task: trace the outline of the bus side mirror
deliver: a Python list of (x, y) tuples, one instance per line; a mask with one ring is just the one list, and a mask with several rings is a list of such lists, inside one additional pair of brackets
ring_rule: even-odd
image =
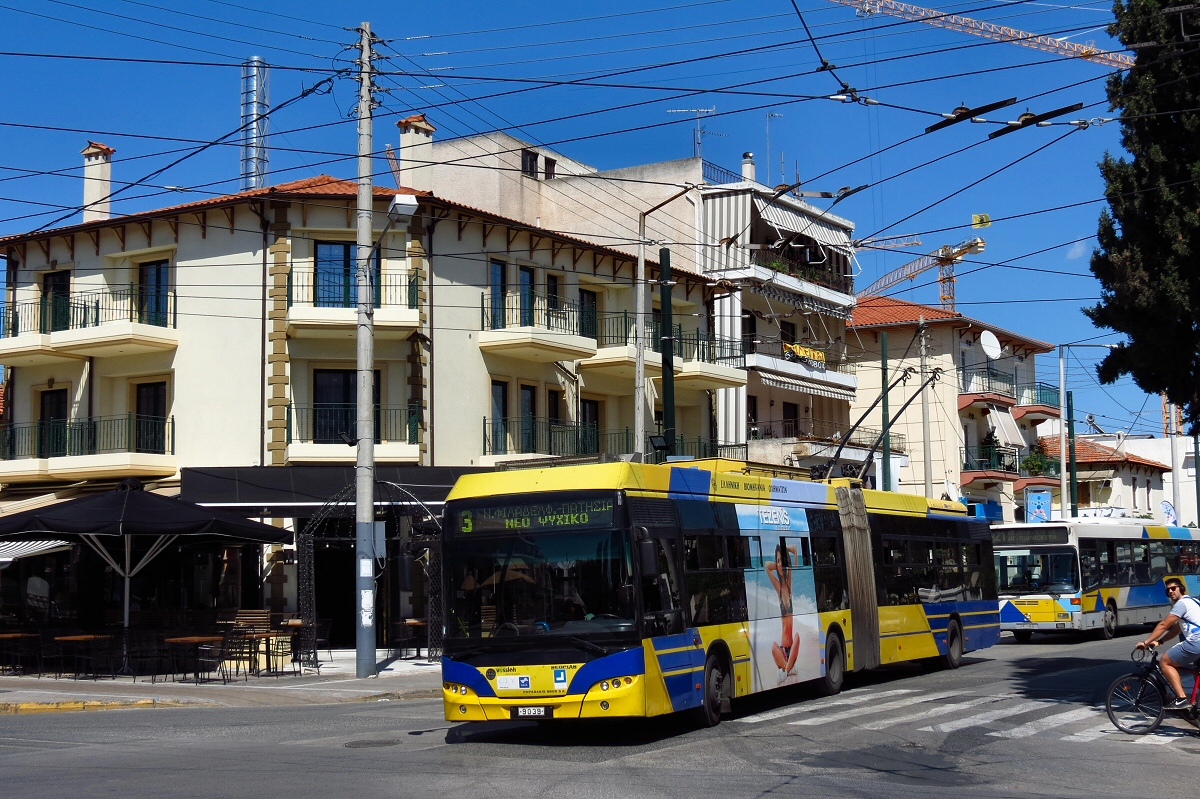
[(398, 571), (397, 576), (398, 590), (403, 591), (410, 591), (414, 590), (413, 584), (414, 580), (415, 557), (412, 552), (402, 551), (399, 556), (398, 561)]
[(643, 578), (654, 578), (658, 576), (658, 554), (655, 542), (651, 539), (645, 539), (638, 542), (639, 555), (641, 574)]

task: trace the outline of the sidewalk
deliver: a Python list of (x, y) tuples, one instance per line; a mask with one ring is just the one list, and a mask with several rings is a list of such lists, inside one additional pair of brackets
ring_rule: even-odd
[(200, 684), (177, 682), (151, 682), (149, 677), (85, 680), (0, 676), (0, 716), (13, 714), (148, 707), (226, 707), (287, 706), (358, 701), (387, 701), (439, 697), (442, 693), (440, 664), (430, 663), (425, 658), (400, 660), (389, 657), (389, 650), (378, 650), (379, 676), (374, 678), (355, 678), (356, 658), (354, 650), (332, 650), (332, 660), (323, 660), (320, 670), (306, 670), (300, 675), (249, 677), (222, 685), (219, 681)]

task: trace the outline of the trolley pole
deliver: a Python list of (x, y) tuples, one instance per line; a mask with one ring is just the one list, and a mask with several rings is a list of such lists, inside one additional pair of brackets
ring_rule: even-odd
[(933, 492), (932, 458), (928, 385), (927, 340), (926, 327), (923, 314), (919, 318), (918, 328), (920, 337), (920, 374), (922, 381), (920, 394), (922, 417), (922, 438), (924, 482), (924, 489), (926, 498), (932, 498)]
[(666, 438), (668, 456), (676, 455), (676, 441), (677, 435), (675, 415), (676, 410), (673, 372), (675, 340), (673, 336), (672, 293), (670, 250), (665, 247), (659, 250), (660, 268), (660, 289), (661, 317), (660, 346), (662, 365), (663, 434)]
[(891, 476), (891, 454), (889, 425), (890, 415), (888, 392), (888, 335), (885, 329), (881, 334), (881, 347), (882, 409), (884, 429), (882, 444), (882, 461), (881, 465), (882, 485), (876, 486), (881, 490), (890, 492)]
[(356, 256), (357, 266), (357, 431), (355, 530), (355, 580), (357, 597), (356, 618), (356, 677), (376, 676), (374, 519), (374, 381), (373, 298), (371, 265), (374, 207), (372, 174), (373, 122), (373, 93), (372, 36), (369, 22), (363, 22), (360, 31), (360, 85), (358, 109), (358, 174)]

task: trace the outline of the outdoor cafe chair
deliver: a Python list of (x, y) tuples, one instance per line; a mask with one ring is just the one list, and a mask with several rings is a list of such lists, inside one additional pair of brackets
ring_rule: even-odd
[(286, 668), (291, 668), (293, 674), (299, 673), (299, 664), (293, 646), (294, 633), (289, 635), (284, 630), (283, 633), (269, 639), (268, 660), (268, 669), (275, 674), (282, 674)]

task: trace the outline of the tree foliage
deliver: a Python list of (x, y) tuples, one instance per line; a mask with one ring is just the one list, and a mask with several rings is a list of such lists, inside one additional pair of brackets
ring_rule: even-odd
[(1130, 157), (1107, 154), (1100, 165), (1109, 206), (1102, 213), (1090, 268), (1103, 287), (1099, 304), (1084, 311), (1096, 325), (1126, 334), (1128, 341), (1109, 352), (1098, 368), (1100, 380), (1110, 384), (1126, 373), (1147, 393), (1165, 393), (1182, 407), (1194, 431), (1200, 424), (1200, 12), (1162, 14), (1164, 8), (1180, 5), (1174, 0), (1128, 0), (1116, 3), (1110, 33), (1137, 53), (1135, 68), (1111, 75), (1106, 88), (1112, 110), (1121, 112), (1122, 145)]

